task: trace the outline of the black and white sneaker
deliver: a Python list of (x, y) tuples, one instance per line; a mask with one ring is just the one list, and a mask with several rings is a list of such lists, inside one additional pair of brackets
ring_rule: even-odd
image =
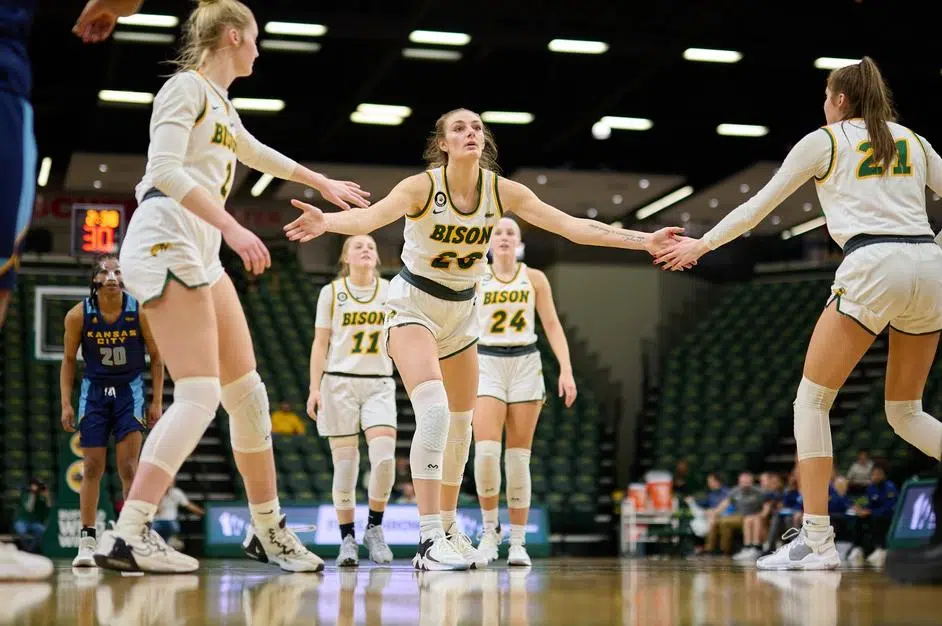
[(176, 551), (171, 547), (148, 524), (143, 526), (136, 532), (121, 531), (118, 527), (105, 531), (98, 540), (93, 559), (100, 568), (123, 571), (154, 573), (188, 573), (198, 570), (199, 562), (194, 558)]
[(242, 544), (244, 553), (250, 558), (263, 563), (272, 563), (280, 566), (282, 570), (292, 572), (321, 572), (324, 568), (324, 563), (322, 559), (306, 548), (294, 532), (286, 526), (286, 517), (282, 516), (278, 527), (268, 529), (263, 533), (258, 533), (251, 523)]
[(458, 552), (445, 535), (441, 534), (424, 540), (419, 544), (417, 553), (412, 560), (413, 567), (418, 570), (429, 571), (441, 571), (464, 570), (469, 569), (469, 563), (462, 554)]

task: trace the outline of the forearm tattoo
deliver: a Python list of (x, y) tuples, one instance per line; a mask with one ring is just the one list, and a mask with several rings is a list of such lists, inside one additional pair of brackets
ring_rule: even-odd
[(646, 243), (647, 238), (644, 234), (626, 231), (601, 224), (591, 223), (589, 227), (609, 234), (617, 236), (626, 241), (637, 243)]

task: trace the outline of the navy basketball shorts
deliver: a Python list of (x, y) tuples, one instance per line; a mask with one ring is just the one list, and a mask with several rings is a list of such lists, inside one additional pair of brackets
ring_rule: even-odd
[(0, 290), (12, 290), (15, 284), (15, 272), (19, 263), (20, 249), (31, 219), (35, 195), (37, 152), (33, 128), (33, 111), (29, 102), (11, 93), (0, 90)]
[(80, 395), (78, 424), (80, 435), (80, 444), (81, 448), (106, 447), (112, 434), (116, 443), (122, 441), (129, 433), (145, 431), (144, 400), (144, 386), (142, 377), (139, 376), (129, 383), (112, 385), (105, 383), (97, 383), (83, 378)]

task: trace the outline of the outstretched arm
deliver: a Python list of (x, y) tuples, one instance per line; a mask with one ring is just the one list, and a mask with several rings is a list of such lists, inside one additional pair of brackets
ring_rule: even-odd
[(311, 205), (295, 199), (291, 201), (294, 206), (302, 211), (302, 215), (284, 227), (285, 232), (290, 240), (305, 243), (327, 232), (349, 235), (367, 234), (392, 222), (408, 214), (417, 214), (424, 208), (429, 198), (431, 181), (425, 173), (409, 177), (397, 184), (387, 196), (367, 209), (352, 209), (344, 212), (326, 213)]
[(118, 18), (133, 15), (139, 10), (143, 0), (89, 0), (86, 5), (73, 28), (72, 32), (81, 38), (86, 43), (95, 43), (107, 39), (113, 31)]
[(318, 190), (325, 199), (343, 209), (350, 209), (351, 205), (363, 208), (369, 206), (369, 193), (360, 189), (358, 184), (348, 181), (335, 181), (300, 164), (260, 141), (247, 131), (237, 115), (238, 129), (238, 138), (236, 154), (239, 161), (251, 168), (281, 179), (299, 183)]
[(577, 390), (573, 374), (568, 344), (563, 327), (558, 317), (550, 284), (542, 271), (527, 267), (527, 274), (533, 286), (535, 294), (535, 308), (544, 329), (548, 341), (560, 367), (560, 372), (558, 384), (558, 395), (564, 399), (565, 406), (571, 407), (576, 398)]
[(678, 228), (664, 229), (655, 233), (648, 233), (613, 227), (595, 220), (574, 217), (542, 201), (527, 186), (501, 177), (498, 184), (498, 191), (504, 206), (525, 221), (537, 227), (562, 236), (576, 244), (639, 250), (648, 250), (652, 255), (658, 250), (675, 234), (681, 233), (683, 229)]
[(708, 252), (728, 243), (753, 228), (796, 190), (813, 176), (821, 178), (829, 175), (836, 149), (829, 130), (819, 129), (807, 135), (792, 148), (779, 169), (768, 183), (750, 199), (732, 211), (700, 239), (684, 239), (663, 250), (657, 257), (657, 263), (664, 263), (664, 269), (678, 270), (686, 267)]

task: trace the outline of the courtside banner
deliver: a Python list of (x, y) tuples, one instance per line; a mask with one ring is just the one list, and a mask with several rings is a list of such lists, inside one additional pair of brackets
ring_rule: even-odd
[[(332, 556), (338, 554), (340, 543), (340, 532), (333, 504), (283, 503), (282, 510), (287, 516), (288, 526), (294, 530), (305, 545), (321, 556)], [(250, 521), (247, 502), (212, 502), (206, 504), (206, 513), (204, 517), (205, 555), (215, 557), (231, 557), (241, 555), (241, 544)], [(386, 540), (396, 557), (403, 558), (414, 555), (419, 535), (419, 521), (417, 507), (412, 504), (389, 504), (386, 509), (383, 520), (383, 527)], [(532, 557), (550, 556), (548, 517), (544, 508), (533, 506), (530, 512), (526, 535), (527, 549)], [(464, 532), (476, 543), (483, 528), (480, 509), (468, 507), (457, 509), (457, 522)], [(366, 528), (368, 508), (365, 503), (355, 508), (355, 526), (357, 538), (361, 541)], [(501, 547), (502, 554), (507, 550), (506, 538), (509, 534), (510, 525), (506, 508), (500, 508), (499, 517), (505, 542)]]

